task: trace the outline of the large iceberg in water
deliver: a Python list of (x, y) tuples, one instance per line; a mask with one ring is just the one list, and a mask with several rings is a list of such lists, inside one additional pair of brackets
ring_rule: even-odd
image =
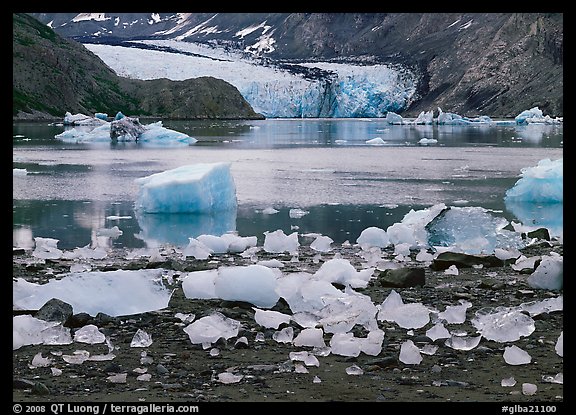
[(134, 180), (139, 186), (136, 202), (135, 209), (146, 213), (205, 213), (234, 210), (237, 206), (236, 189), (234, 181), (230, 171), (230, 163), (224, 162), (217, 163), (201, 163), (183, 166)]
[(535, 166), (522, 169), (520, 178), (513, 187), (506, 191), (505, 200), (506, 208), (512, 212), (522, 223), (532, 226), (545, 227), (555, 236), (563, 236), (563, 158), (553, 161), (549, 159), (543, 159)]
[[(140, 124), (137, 118), (125, 117), (120, 111), (114, 120), (109, 122), (97, 117), (91, 117), (81, 114), (77, 114), (73, 116), (67, 112), (64, 125), (74, 125), (75, 127), (66, 130), (59, 134), (54, 137), (68, 143), (104, 143), (133, 141), (147, 147), (166, 147), (187, 146), (196, 143), (196, 139), (180, 132), (164, 127), (162, 121), (158, 121), (150, 124)], [(119, 134), (114, 126), (124, 123), (129, 123), (129, 121), (135, 122), (137, 127), (137, 134)]]
[(508, 201), (512, 201), (542, 203), (563, 203), (563, 158), (554, 161), (547, 159), (540, 160), (536, 166), (521, 169), (521, 177), (512, 188), (507, 191), (505, 198)]

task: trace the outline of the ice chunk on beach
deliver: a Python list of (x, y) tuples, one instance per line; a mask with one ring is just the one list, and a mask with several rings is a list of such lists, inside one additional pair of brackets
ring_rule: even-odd
[(217, 298), (215, 290), (215, 281), (218, 276), (218, 272), (217, 268), (212, 270), (205, 270), (189, 272), (187, 275), (182, 278), (181, 286), (186, 298), (195, 299), (210, 299)]
[(448, 305), (443, 312), (438, 313), (438, 318), (444, 320), (448, 323), (455, 324), (459, 324), (463, 323), (466, 319), (466, 310), (472, 306), (471, 302), (460, 300), (461, 305), (454, 306)]
[(505, 218), (493, 216), (487, 209), (480, 207), (451, 207), (443, 211), (427, 224), (425, 228), (429, 231), (428, 241), (431, 246), (451, 247), (458, 251), (470, 254), (490, 254), (506, 240), (507, 244), (518, 245), (522, 243), (521, 236), (514, 234), (516, 238), (507, 234), (503, 229), (509, 223)]
[(235, 184), (230, 169), (230, 163), (224, 162), (217, 163), (201, 163), (183, 166), (134, 180), (139, 186), (138, 193), (135, 204), (136, 209), (148, 213), (203, 213), (223, 211), (236, 209), (237, 205)]
[(377, 247), (384, 248), (390, 245), (390, 240), (386, 231), (383, 229), (372, 226), (364, 229), (359, 236), (355, 242), (363, 249), (367, 249), (371, 247)]
[(294, 232), (289, 235), (286, 235), (283, 230), (279, 229), (270, 233), (269, 231), (264, 232), (265, 237), (264, 244), (264, 251), (271, 253), (281, 253), (285, 252), (292, 253), (296, 253), (300, 245), (298, 238), (298, 233)]
[(467, 351), (472, 349), (478, 346), (482, 337), (481, 335), (473, 337), (469, 336), (462, 336), (450, 335), (452, 336), (445, 341), (445, 345), (453, 349)]
[(322, 235), (320, 235), (316, 237), (316, 239), (310, 244), (310, 248), (311, 248), (316, 251), (321, 252), (328, 252), (332, 250), (331, 244), (334, 242), (332, 238)]
[(80, 328), (75, 332), (74, 337), (74, 341), (82, 343), (95, 344), (104, 343), (106, 339), (104, 334), (99, 331), (98, 327), (92, 324), (88, 324)]
[(563, 158), (555, 160), (547, 159), (540, 160), (536, 166), (523, 168), (521, 170), (521, 177), (514, 185), (514, 186), (506, 191), (505, 200), (513, 202), (554, 203), (563, 203)]
[(61, 323), (57, 322), (50, 322), (38, 319), (30, 315), (19, 315), (13, 317), (13, 351), (25, 345), (48, 344), (69, 344), (73, 342), (70, 334), (70, 329), (63, 327)]
[(263, 308), (271, 308), (276, 304), (280, 297), (276, 291), (277, 281), (277, 274), (274, 269), (259, 265), (251, 265), (247, 266), (241, 266), (221, 267), (218, 271), (218, 276), (215, 280), (214, 286), (216, 296), (221, 299), (248, 302), (256, 306)]
[(450, 332), (446, 329), (443, 323), (436, 323), (436, 324), (425, 332), (426, 336), (430, 338), (433, 342), (434, 341), (441, 338), (450, 338), (451, 336)]
[(44, 284), (35, 284), (20, 278), (13, 282), (13, 309), (38, 310), (50, 299), (57, 298), (72, 305), (74, 313), (84, 312), (94, 316), (100, 312), (113, 316), (127, 315), (162, 309), (167, 307), (173, 290), (166, 287), (162, 281), (163, 269), (145, 269), (137, 270), (94, 271), (75, 273), (70, 273), (58, 280), (52, 280)]
[(522, 337), (530, 336), (535, 329), (535, 323), (533, 319), (518, 309), (500, 306), (494, 309), (490, 308), (483, 308), (475, 312), (475, 316), (471, 321), (473, 325), (482, 336), (488, 340), (500, 342), (509, 342), (518, 340)]
[(387, 321), (394, 322), (403, 328), (419, 328), (425, 326), (430, 320), (430, 314), (431, 310), (422, 303), (412, 303), (404, 304), (399, 294), (394, 290), (392, 290), (381, 305), (378, 314), (377, 319), (381, 321), (385, 320)]
[(555, 344), (555, 350), (557, 354), (561, 357), (563, 357), (563, 332), (562, 330)]
[(395, 245), (405, 243), (409, 244), (411, 248), (415, 249), (424, 247), (425, 248), (429, 247), (428, 238), (428, 233), (425, 228), (428, 223), (446, 209), (446, 204), (440, 203), (424, 209), (416, 211), (412, 209), (403, 217), (402, 221), (389, 226), (386, 231), (390, 242)]
[(366, 287), (373, 274), (374, 270), (372, 267), (361, 271), (356, 271), (355, 267), (347, 259), (341, 258), (333, 258), (323, 263), (313, 276), (317, 279), (337, 283), (344, 285), (349, 285), (354, 288), (362, 288)]
[(420, 364), (422, 360), (422, 357), (418, 348), (413, 342), (412, 340), (405, 340), (401, 345), (399, 357), (400, 361), (406, 364)]
[(148, 347), (153, 343), (152, 336), (148, 333), (142, 329), (138, 329), (131, 340), (130, 347)]
[(518, 365), (527, 364), (531, 362), (531, 356), (527, 352), (515, 345), (510, 346), (506, 346), (503, 355), (503, 357), (506, 363), (512, 365)]
[(59, 241), (58, 239), (50, 238), (38, 237), (34, 237), (35, 244), (35, 248), (32, 254), (34, 257), (44, 259), (58, 259), (62, 257), (63, 251), (57, 248), (57, 245)]
[(227, 340), (238, 335), (241, 324), (239, 321), (229, 318), (218, 312), (214, 312), (211, 315), (200, 318), (184, 328), (184, 330), (189, 336), (191, 343), (196, 344), (209, 345), (216, 342), (221, 338)]
[(293, 343), (296, 346), (305, 346), (322, 348), (326, 347), (326, 345), (323, 338), (324, 332), (321, 328), (306, 328), (301, 330), (299, 334), (294, 338)]
[(208, 259), (214, 251), (203, 243), (198, 240), (194, 238), (189, 238), (189, 242), (187, 246), (182, 250), (182, 254), (185, 258), (190, 256), (196, 258), (194, 259), (203, 260)]
[(377, 138), (370, 139), (365, 141), (366, 144), (373, 145), (384, 145), (385, 143), (385, 141), (380, 137), (375, 137)]
[(278, 329), (281, 324), (287, 324), (291, 321), (292, 317), (291, 316), (277, 311), (269, 310), (263, 310), (253, 307), (254, 311), (255, 311), (254, 318), (257, 323), (264, 327)]
[(563, 288), (563, 256), (557, 255), (543, 255), (540, 263), (533, 273), (527, 278), (527, 282), (531, 287), (540, 289), (559, 290)]

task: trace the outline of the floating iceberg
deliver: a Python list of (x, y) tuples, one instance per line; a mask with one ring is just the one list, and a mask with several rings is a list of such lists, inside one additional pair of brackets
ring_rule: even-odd
[(523, 111), (515, 117), (515, 122), (520, 125), (531, 124), (555, 124), (563, 122), (563, 118), (552, 118), (548, 115), (544, 116), (542, 111), (538, 107), (534, 107), (530, 109)]
[(550, 203), (563, 203), (563, 158), (554, 161), (547, 159), (540, 160), (536, 166), (521, 169), (521, 177), (512, 188), (506, 191), (505, 200), (515, 202)]
[(66, 114), (64, 125), (74, 125), (74, 127), (54, 136), (59, 139), (65, 142), (76, 143), (102, 143), (136, 141), (142, 145), (148, 147), (163, 147), (188, 146), (197, 142), (195, 138), (189, 136), (183, 133), (164, 127), (162, 121), (158, 121), (150, 124), (141, 124), (137, 118), (127, 117), (120, 113), (118, 113), (113, 121), (108, 122), (101, 117), (91, 117), (81, 114), (77, 114), (73, 116)]
[(202, 163), (184, 166), (136, 179), (139, 188), (135, 204), (135, 210), (147, 213), (204, 213), (235, 210), (237, 206), (236, 189), (234, 181), (230, 171), (230, 163), (221, 162), (219, 163)]

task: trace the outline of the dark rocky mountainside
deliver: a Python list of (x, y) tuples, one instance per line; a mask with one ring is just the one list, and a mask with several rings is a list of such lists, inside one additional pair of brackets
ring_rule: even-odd
[[(54, 28), (58, 33), (81, 41), (100, 42), (115, 39), (178, 39), (249, 51), (279, 62), (292, 62), (304, 59), (379, 62), (405, 65), (415, 71), (419, 77), (417, 98), (403, 115), (414, 115), (440, 106), (443, 110), (468, 115), (513, 116), (526, 109), (537, 106), (550, 116), (563, 116), (563, 13), (216, 13), (135, 13), (115, 14), (35, 13), (35, 17)], [(264, 40), (273, 40), (268, 48), (258, 48)]]
[(201, 118), (246, 119), (263, 118), (255, 113), (236, 88), (225, 81), (209, 77), (178, 81), (158, 80), (148, 81), (136, 80), (119, 77), (99, 58), (79, 43), (62, 37), (44, 24), (25, 14), (13, 14), (13, 119), (62, 118), (66, 112), (92, 114), (96, 112), (104, 112), (112, 115), (119, 111), (130, 115), (169, 118)]

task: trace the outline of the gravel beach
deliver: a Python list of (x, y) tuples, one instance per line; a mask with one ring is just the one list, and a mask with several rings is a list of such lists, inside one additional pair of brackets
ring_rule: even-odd
[[(479, 345), (467, 351), (449, 347), (444, 339), (431, 340), (425, 332), (433, 326), (431, 322), (420, 328), (408, 330), (391, 321), (378, 321), (379, 327), (385, 334), (379, 355), (344, 356), (331, 353), (311, 353), (317, 359), (305, 362), (290, 357), (292, 352), (313, 351), (312, 347), (299, 347), (274, 340), (275, 329), (262, 327), (254, 319), (254, 307), (251, 303), (210, 299), (190, 299), (185, 296), (178, 277), (193, 271), (218, 268), (223, 265), (249, 265), (254, 260), (237, 254), (214, 255), (206, 260), (197, 260), (166, 249), (161, 259), (152, 262), (146, 257), (128, 259), (126, 250), (114, 249), (104, 259), (90, 260), (92, 270), (163, 268), (173, 271), (172, 294), (167, 308), (133, 315), (114, 317), (99, 315), (84, 323), (96, 325), (107, 338), (107, 343), (91, 344), (75, 342), (64, 345), (25, 345), (13, 351), (13, 402), (116, 402), (120, 403), (197, 402), (502, 402), (562, 404), (564, 400), (563, 385), (563, 358), (554, 350), (563, 328), (563, 310), (544, 312), (533, 317), (535, 329), (531, 334), (512, 342), (498, 342), (482, 338)], [(462, 324), (445, 324), (449, 330), (472, 336), (478, 335), (471, 321), (476, 311), (486, 307), (513, 306), (562, 296), (563, 291), (531, 288), (526, 281), (529, 274), (516, 271), (508, 264), (501, 266), (459, 268), (458, 276), (432, 269), (430, 263), (416, 261), (414, 252), (403, 265), (424, 268), (425, 284), (406, 288), (384, 287), (377, 277), (378, 269), (367, 286), (355, 290), (369, 297), (379, 306), (394, 289), (405, 303), (420, 303), (441, 310), (462, 300), (472, 303)], [(337, 256), (347, 259), (358, 271), (368, 267), (359, 246), (338, 245), (328, 252), (320, 254), (306, 245), (301, 245), (296, 260), (292, 255), (257, 252), (258, 260), (277, 259), (283, 263), (282, 273), (301, 272), (314, 273), (326, 261)], [(217, 312), (242, 323), (237, 337), (219, 340), (207, 348), (192, 343), (184, 328), (188, 324), (175, 314), (194, 314), (196, 319)], [(71, 260), (36, 260), (29, 251), (14, 250), (13, 277), (41, 284), (70, 271)], [(563, 245), (557, 241), (540, 240), (521, 250), (525, 256), (563, 254)], [(401, 345), (409, 339), (421, 350), (427, 350), (419, 364), (404, 364), (399, 357)], [(514, 345), (529, 353), (531, 360), (528, 364), (510, 365), (503, 358), (504, 348)], [(81, 349), (91, 355), (108, 357), (74, 364), (65, 362), (63, 356), (78, 354)], [(131, 342), (138, 328), (151, 335), (152, 343), (146, 347), (131, 347)], [(282, 297), (271, 310), (292, 314)], [(358, 337), (367, 336), (364, 328), (357, 325), (351, 331)], [(33, 365), (32, 361), (40, 352), (45, 361), (43, 365)], [(382, 258), (393, 260), (392, 251), (382, 250)], [(291, 320), (295, 336), (303, 329)], [(14, 310), (14, 316), (33, 312)], [(324, 334), (325, 342), (329, 344), (331, 334)]]

